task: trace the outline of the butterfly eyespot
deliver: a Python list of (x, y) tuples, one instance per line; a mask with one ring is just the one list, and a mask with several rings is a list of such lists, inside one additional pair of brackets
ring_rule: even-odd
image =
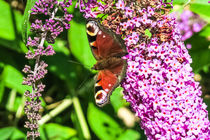
[(108, 98), (107, 99), (108, 94), (103, 90), (98, 91), (95, 95), (95, 100), (97, 105), (102, 106), (107, 102)]
[(103, 96), (104, 95), (100, 92), (101, 93), (97, 94), (96, 99), (98, 100), (102, 98)]
[(99, 33), (99, 28), (96, 22), (94, 21), (89, 21), (86, 26), (87, 30), (87, 32), (90, 36), (94, 36), (97, 35), (98, 31)]

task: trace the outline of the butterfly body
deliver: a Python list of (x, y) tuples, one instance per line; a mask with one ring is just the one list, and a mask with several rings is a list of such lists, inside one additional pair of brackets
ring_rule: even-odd
[(127, 64), (126, 60), (125, 60), (121, 58), (127, 54), (126, 47), (123, 41), (120, 37), (110, 30), (102, 26), (97, 20), (93, 19), (89, 19), (86, 25), (88, 38), (91, 49), (94, 56), (97, 61), (97, 63), (91, 68), (95, 70), (99, 70), (99, 71), (95, 78), (96, 83), (95, 84), (95, 97), (96, 103), (98, 106), (102, 106), (109, 102), (109, 98), (112, 92), (120, 83), (124, 77), (126, 72)]

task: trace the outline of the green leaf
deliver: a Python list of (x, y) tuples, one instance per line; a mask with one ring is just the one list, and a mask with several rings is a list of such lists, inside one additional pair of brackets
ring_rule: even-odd
[(97, 108), (97, 107), (92, 104), (94, 103), (89, 103), (87, 114), (88, 121), (90, 126), (93, 131), (99, 138), (99, 139), (104, 140), (116, 140), (122, 133), (123, 132), (119, 124), (108, 115), (102, 111)]
[(4, 127), (6, 128), (1, 128), (0, 131), (0, 139), (3, 140), (8, 140), (14, 131), (15, 129), (15, 127)]
[(21, 139), (22, 140), (26, 138), (26, 135), (18, 129), (16, 127), (10, 139), (13, 140), (15, 140), (19, 139), (20, 140)]
[(150, 31), (148, 30), (150, 29), (146, 29), (145, 31), (145, 35), (147, 35), (150, 39), (152, 35)]
[(26, 48), (24, 44), (20, 42), (20, 35), (19, 35), (21, 31), (22, 16), (20, 12), (17, 11), (12, 9), (7, 2), (3, 1), (0, 1), (1, 8), (0, 9), (0, 44), (5, 47), (15, 50), (20, 52), (22, 48), (23, 52), (24, 50), (25, 52)]
[(74, 127), (77, 131), (77, 135), (79, 138), (80, 139), (84, 139), (83, 133), (82, 132), (81, 127), (79, 123), (79, 121), (75, 112), (75, 111), (76, 110), (72, 111), (70, 116), (73, 123)]
[(22, 28), (22, 39), (25, 44), (27, 43), (28, 34), (29, 30), (28, 28), (30, 15), (31, 11), (30, 11), (34, 5), (37, 0), (27, 0), (26, 6), (23, 17)]
[(78, 59), (81, 63), (90, 68), (91, 67), (96, 63), (96, 61), (92, 54), (91, 49), (90, 49), (86, 33), (86, 29), (84, 20), (80, 19), (81, 21), (82, 22), (77, 22), (74, 20), (73, 19), (70, 23), (71, 25), (71, 29), (69, 30), (68, 31), (69, 46), (73, 55)]
[[(0, 38), (7, 40), (15, 40), (15, 33), (13, 25), (12, 14), (11, 8), (10, 7), (7, 2), (3, 1), (0, 1), (1, 8), (0, 9), (0, 14), (1, 12), (0, 17)], [(8, 19), (6, 20), (5, 21), (5, 16)]]
[(123, 98), (123, 97), (122, 93), (123, 89), (122, 87), (119, 87), (115, 89), (110, 97), (110, 101), (116, 113), (121, 107), (123, 107), (126, 103), (126, 102)]
[(173, 4), (177, 4), (182, 5), (187, 3), (189, 1), (187, 0), (174, 0), (173, 3)]
[(81, 140), (77, 137), (74, 137), (69, 140)]
[(191, 0), (193, 4), (194, 3), (201, 4), (209, 5), (208, 0)]
[(194, 0), (192, 4), (191, 2), (190, 9), (190, 10), (194, 12), (195, 13), (199, 14), (203, 19), (209, 22), (210, 22), (210, 15), (209, 13), (210, 5), (207, 0), (195, 0), (195, 2)]
[(192, 44), (192, 48), (189, 51), (190, 56), (191, 56), (193, 61), (192, 62), (191, 66), (192, 66), (194, 72), (197, 73), (201, 70), (205, 68), (205, 67), (210, 65), (210, 51), (209, 47), (210, 43), (206, 38), (199, 36), (199, 34), (197, 33), (195, 34), (191, 37), (191, 38), (186, 41), (186, 43), (188, 43)]
[(14, 89), (19, 92), (19, 93), (24, 94), (24, 93), (26, 90), (30, 90), (31, 88), (31, 87), (23, 85), (22, 86), (23, 76), (20, 71), (17, 70), (17, 69), (10, 65), (6, 65), (4, 68), (4, 69), (0, 78), (2, 80), (3, 80), (5, 86), (9, 88)]
[(17, 94), (16, 90), (12, 89), (8, 95), (8, 100), (6, 105), (6, 109), (11, 112), (14, 111), (14, 107), (15, 101), (19, 100), (18, 99), (16, 95), (17, 95), (16, 92)]
[(140, 138), (140, 133), (134, 130), (130, 129), (127, 130), (121, 135), (120, 136), (117, 140), (139, 140)]
[(186, 40), (185, 44), (189, 43), (193, 46), (191, 47), (193, 48), (189, 49), (189, 53), (192, 58), (192, 62), (191, 67), (192, 67), (194, 72), (197, 73), (201, 70), (202, 70), (206, 67), (209, 67), (210, 63), (210, 51), (209, 47), (210, 43), (206, 38), (206, 37), (199, 36), (199, 33), (197, 33), (193, 35), (190, 39)]
[[(54, 44), (50, 44), (52, 45), (54, 50), (55, 50), (56, 54), (58, 52), (61, 52), (68, 56), (70, 53), (69, 49), (65, 46), (67, 46), (66, 43), (67, 45), (67, 41), (62, 40), (58, 38), (58, 40), (57, 38)], [(46, 46), (48, 46), (47, 44)]]
[(194, 51), (193, 51), (189, 54), (191, 55), (193, 59), (193, 63), (191, 65), (193, 69), (194, 72), (197, 73), (201, 70), (205, 68), (205, 66), (210, 66), (210, 49), (209, 51), (207, 47), (206, 49), (201, 49), (196, 52)]
[[(59, 140), (69, 139), (77, 134), (76, 130), (72, 128), (68, 127), (53, 123), (51, 123), (41, 126), (40, 131), (40, 135), (42, 136), (40, 136), (42, 140), (48, 139)], [(48, 137), (46, 138), (45, 139), (45, 134)]]
[(210, 36), (210, 25), (208, 25), (203, 29), (202, 30), (199, 34), (200, 36), (208, 38), (206, 37)]
[(55, 53), (57, 54), (52, 57), (48, 57), (47, 56), (46, 61), (49, 66), (49, 70), (56, 75), (61, 79), (64, 80), (68, 80), (71, 84), (74, 88), (75, 87), (81, 84), (81, 81), (79, 80), (84, 80), (85, 74), (87, 77), (88, 72), (80, 65), (68, 62), (71, 61), (68, 59), (71, 59), (62, 53)]
[(22, 103), (22, 97), (18, 96), (19, 97), (16, 97), (14, 104), (13, 112), (14, 110), (15, 112), (19, 109), (18, 108)]

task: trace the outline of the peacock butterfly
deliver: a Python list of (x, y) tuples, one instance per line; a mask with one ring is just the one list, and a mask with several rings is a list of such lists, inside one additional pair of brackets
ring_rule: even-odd
[(97, 61), (97, 63), (91, 68), (99, 71), (97, 75), (95, 77), (95, 100), (97, 105), (99, 106), (103, 106), (109, 102), (109, 99), (112, 92), (120, 83), (125, 76), (127, 65), (127, 61), (121, 58), (127, 54), (126, 47), (123, 41), (120, 36), (116, 34), (112, 31), (111, 30), (106, 28), (100, 24), (98, 20), (90, 18), (87, 20), (86, 29), (89, 42), (93, 55)]

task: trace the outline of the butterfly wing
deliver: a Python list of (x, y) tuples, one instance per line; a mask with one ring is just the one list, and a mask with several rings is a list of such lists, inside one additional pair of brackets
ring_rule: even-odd
[(96, 103), (98, 106), (102, 106), (108, 103), (109, 102), (109, 98), (112, 92), (120, 83), (125, 75), (127, 65), (126, 60), (121, 59), (121, 57), (127, 54), (126, 47), (123, 40), (113, 32), (100, 25), (100, 24), (97, 20), (93, 19), (88, 19), (88, 21), (86, 25), (87, 30), (87, 34), (91, 49), (94, 56), (98, 61), (96, 65), (94, 65), (93, 69), (100, 70), (98, 74), (96, 76), (95, 93), (95, 97)]
[(125, 76), (125, 72), (127, 65), (126, 61), (122, 59), (119, 59), (120, 63), (117, 66), (110, 69), (106, 69), (99, 71), (99, 72), (96, 76), (95, 93), (95, 100), (97, 105), (99, 106), (103, 106), (109, 102), (109, 99), (112, 92), (120, 83), (121, 82), (123, 77)]
[(93, 19), (89, 19), (86, 25), (88, 38), (92, 52), (94, 56), (96, 59), (97, 60), (103, 59), (108, 57), (115, 56), (121, 57), (125, 55), (127, 53), (126, 48), (122, 39), (110, 30), (109, 30), (102, 26), (100, 24), (97, 20)]

